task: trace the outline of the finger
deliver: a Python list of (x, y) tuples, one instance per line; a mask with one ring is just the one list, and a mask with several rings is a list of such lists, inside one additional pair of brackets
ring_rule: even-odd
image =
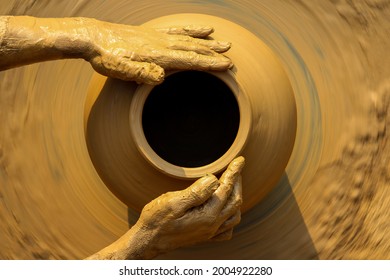
[(233, 228), (232, 228), (228, 230), (215, 236), (210, 239), (212, 241), (223, 241), (230, 240), (232, 238), (233, 234)]
[[(245, 159), (242, 157), (238, 157), (230, 163), (227, 169), (223, 174), (220, 179), (220, 186), (215, 192), (210, 200), (205, 207), (207, 207), (208, 211), (212, 211), (214, 214), (219, 216), (222, 221), (228, 217), (221, 216), (221, 212), (227, 204), (227, 202), (239, 178), (240, 173), (245, 163)], [(241, 185), (241, 181), (239, 181), (236, 187), (238, 192), (240, 191)], [(226, 208), (231, 212), (234, 204)]]
[(107, 76), (127, 81), (134, 81), (138, 83), (144, 83), (153, 85), (158, 84), (162, 82), (165, 74), (164, 69), (154, 63), (132, 61), (125, 59), (114, 61), (109, 60), (109, 61), (102, 60), (99, 56), (90, 61), (94, 69), (101, 74)]
[(191, 51), (204, 55), (213, 56), (217, 53), (215, 52), (209, 48), (198, 44), (194, 44), (185, 42), (178, 41), (174, 41), (170, 44), (169, 44), (168, 48), (174, 50)]
[(179, 192), (175, 199), (175, 203), (178, 211), (183, 213), (187, 211), (192, 208), (196, 207), (204, 203), (209, 199), (219, 186), (219, 182), (217, 178), (213, 175), (209, 174), (201, 178), (194, 183), (189, 187), (183, 191)]
[(185, 35), (197, 38), (204, 38), (208, 36), (214, 32), (213, 28), (209, 26), (197, 25), (189, 25), (185, 26), (175, 26), (163, 28), (157, 28), (156, 31), (173, 35)]
[(233, 186), (240, 174), (245, 164), (245, 160), (244, 157), (240, 156), (232, 161), (229, 165), (227, 169), (222, 175), (219, 181), (220, 181), (221, 184), (229, 185)]
[(231, 229), (240, 223), (241, 219), (241, 212), (239, 209), (235, 214), (228, 219), (220, 226), (215, 235), (215, 236), (219, 235), (219, 234)]
[(191, 36), (176, 36), (172, 35), (167, 38), (168, 40), (173, 41), (177, 41), (186, 42), (190, 44), (201, 45), (206, 47), (216, 52), (220, 53), (228, 51), (231, 47), (231, 43), (223, 41), (211, 40), (200, 39), (189, 37)]
[(201, 45), (207, 47), (216, 52), (221, 53), (228, 51), (231, 47), (231, 43), (229, 42), (213, 40), (195, 39), (197, 38), (183, 39), (187, 37), (183, 36), (181, 39), (184, 41), (190, 42), (194, 44)]
[(136, 59), (137, 61), (152, 62), (157, 64), (167, 70), (189, 70), (212, 71), (224, 71), (232, 67), (233, 65), (230, 59), (222, 55), (218, 54), (214, 56), (208, 56), (204, 55), (191, 51), (169, 50), (165, 50), (154, 55), (150, 53), (149, 54), (141, 55)]
[(220, 219), (225, 220), (227, 219), (239, 211), (240, 208), (242, 204), (242, 179), (239, 175), (234, 185), (232, 193), (231, 193), (226, 204), (222, 210), (220, 214)]

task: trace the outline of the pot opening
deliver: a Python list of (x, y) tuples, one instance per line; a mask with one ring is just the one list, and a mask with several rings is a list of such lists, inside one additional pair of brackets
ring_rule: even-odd
[(146, 100), (143, 108), (142, 117), (143, 132), (148, 143), (157, 155), (171, 164), (182, 167), (200, 167), (214, 162), (226, 153), (234, 142), (239, 128), (240, 118), (239, 106), (235, 96), (230, 87), (217, 77), (208, 73), (196, 71), (184, 71), (169, 75), (163, 83), (153, 88)]

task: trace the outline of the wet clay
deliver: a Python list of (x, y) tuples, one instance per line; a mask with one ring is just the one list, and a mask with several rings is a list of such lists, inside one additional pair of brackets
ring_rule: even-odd
[[(244, 214), (230, 242), (214, 243), (173, 251), (163, 258), (208, 259), (299, 259), (316, 258), (333, 259), (348, 258), (371, 259), (390, 259), (389, 212), (390, 194), (389, 145), (388, 136), (390, 83), (389, 28), (390, 8), (388, 1), (374, 0), (354, 1), (265, 1), (199, 1), (196, 5), (193, 1), (137, 2), (115, 1), (96, 2), (90, 1), (2, 1), (1, 14), (25, 14), (42, 17), (67, 17), (72, 16), (91, 17), (112, 22), (137, 25), (168, 14), (189, 13), (210, 14), (227, 19), (240, 25), (262, 40), (277, 56), (286, 72), (293, 89), (297, 113), (297, 127), (294, 148), (284, 172), (266, 198), (256, 203)], [(0, 220), (1, 258), (20, 259), (62, 259), (83, 258), (114, 242), (135, 224), (139, 214), (122, 203), (107, 187), (91, 160), (84, 135), (86, 97), (94, 72), (88, 64), (80, 60), (41, 63), (0, 72), (0, 119), (3, 127), (0, 131)], [(247, 159), (243, 175), (243, 196), (246, 191), (245, 187), (259, 169)], [(149, 197), (155, 195), (134, 187), (134, 195)], [(114, 163), (106, 161), (107, 169)], [(251, 154), (260, 157), (253, 148)], [(248, 69), (253, 61), (247, 61)]]
[(242, 183), (240, 174), (245, 162), (244, 157), (239, 157), (230, 164), (219, 180), (214, 175), (207, 175), (198, 180), (185, 190), (165, 193), (147, 204), (143, 209), (139, 219), (133, 227), (117, 241), (88, 258), (91, 259), (149, 259), (181, 247), (185, 247), (206, 241), (222, 241), (232, 239), (233, 229), (241, 220), (241, 212), (236, 209), (242, 205)]
[[(96, 75), (90, 85), (87, 97), (85, 114), (88, 149), (94, 165), (102, 179), (114, 194), (130, 208), (139, 211), (150, 199), (168, 191), (182, 189), (191, 180), (198, 178), (207, 173), (217, 174), (223, 171), (232, 159), (242, 154), (250, 164), (242, 171), (253, 174), (248, 182), (243, 176), (245, 187), (243, 195), (242, 211), (246, 212), (268, 195), (283, 174), (293, 148), (296, 135), (296, 105), (291, 84), (280, 62), (272, 51), (260, 40), (238, 25), (226, 20), (212, 16), (197, 14), (177, 14), (172, 16), (160, 17), (144, 24), (150, 28), (159, 28), (169, 23), (176, 25), (186, 23), (189, 16), (195, 24), (205, 23), (214, 26), (217, 31), (213, 36), (218, 40), (225, 38), (237, 47), (230, 49), (228, 55), (236, 63), (232, 69), (222, 73), (207, 72), (224, 83), (217, 86), (219, 91), (228, 86), (233, 93), (239, 108), (239, 121), (237, 134), (228, 150), (219, 158), (213, 162), (197, 167), (187, 167), (183, 164), (174, 165), (165, 160), (162, 155), (152, 149), (157, 144), (147, 139), (143, 120), (144, 112), (149, 111), (147, 101), (159, 87), (142, 86), (134, 87)], [(205, 114), (213, 99), (212, 92), (207, 92), (212, 83), (202, 84), (203, 78), (191, 82), (197, 84), (182, 92), (196, 97), (190, 104)], [(198, 132), (193, 140), (199, 139), (197, 143), (192, 144), (191, 151), (202, 147), (201, 140), (208, 144), (213, 142), (211, 133)], [(166, 107), (179, 112), (172, 114), (177, 120), (173, 121), (171, 129), (176, 129), (173, 124), (185, 120), (183, 126), (196, 132), (185, 119), (186, 112), (181, 112), (170, 105)], [(225, 113), (226, 120), (217, 130), (222, 130), (224, 125), (234, 119), (233, 112)], [(220, 97), (221, 108), (214, 108), (216, 113), (222, 108), (229, 95)], [(203, 124), (211, 127), (218, 118), (214, 117)], [(234, 34), (240, 34), (247, 39), (241, 42)], [(137, 186), (137, 192), (129, 191), (129, 186)], [(167, 79), (167, 84), (163, 83), (160, 88), (170, 84), (170, 75)], [(179, 83), (172, 88), (176, 90), (182, 88)], [(246, 58), (241, 60), (243, 52), (247, 52)], [(249, 68), (245, 62), (254, 61)], [(182, 163), (190, 158), (182, 156)], [(164, 117), (156, 113), (155, 118)], [(176, 150), (181, 150), (180, 146), (176, 144)], [(175, 73), (171, 76), (186, 74)], [(171, 130), (165, 129), (164, 134)], [(175, 143), (183, 140), (178, 138)], [(224, 145), (222, 140), (218, 145)], [(160, 187), (155, 187), (156, 181)]]
[(36, 62), (66, 58), (81, 58), (89, 61), (94, 69), (101, 74), (115, 78), (151, 84), (161, 83), (164, 78), (164, 70), (180, 69), (189, 70), (225, 70), (231, 66), (231, 60), (217, 53), (224, 52), (230, 48), (230, 43), (193, 38), (186, 34), (193, 34), (197, 37), (210, 35), (214, 29), (200, 26), (184, 27), (186, 28), (158, 29), (161, 31), (172, 32), (176, 35), (168, 35), (156, 30), (144, 29), (140, 27), (123, 25), (104, 22), (89, 18), (70, 18), (56, 19), (21, 16), (15, 17), (8, 16), (0, 18), (2, 39), (0, 70), (3, 70)]
[[(151, 258), (179, 247), (191, 245), (204, 241), (231, 239), (233, 227), (240, 221), (240, 208), (242, 201), (241, 181), (239, 174), (244, 164), (244, 157), (239, 157), (230, 164), (227, 171), (222, 176), (220, 182), (211, 174), (198, 180), (188, 190), (167, 193), (146, 205), (142, 211), (140, 219), (129, 231), (113, 244), (91, 257), (95, 259), (130, 259)], [(130, 51), (131, 55), (118, 52), (119, 47), (117, 43), (122, 40), (119, 35), (110, 36), (103, 33), (96, 33), (96, 25), (103, 23), (95, 20), (82, 18), (54, 19), (27, 17), (0, 17), (2, 24), (2, 40), (0, 44), (2, 57), (1, 66), (3, 70), (32, 63), (63, 58), (83, 58), (91, 62), (92, 66), (105, 69), (101, 72), (113, 78), (121, 78), (138, 82), (150, 82), (138, 71), (132, 73), (131, 67), (143, 62)], [(191, 46), (193, 38), (181, 35), (167, 35), (165, 41), (183, 40), (180, 51), (167, 52), (166, 57), (155, 48), (151, 48), (150, 58), (143, 49), (144, 56), (148, 59), (154, 58), (161, 66), (161, 75), (165, 74), (162, 67), (169, 69), (203, 69), (205, 60), (214, 65), (203, 70), (209, 70), (214, 67), (224, 71), (230, 66), (230, 62), (223, 68), (215, 67), (215, 63), (230, 60), (222, 56), (218, 58), (195, 54), (198, 49)], [(94, 42), (100, 36), (106, 40), (106, 44), (110, 48), (104, 56), (109, 58), (102, 58), (101, 50), (96, 50), (94, 46), (99, 45)], [(207, 230), (195, 231), (195, 235), (182, 234), (179, 229), (188, 232), (193, 231), (194, 226), (199, 229), (203, 227)], [(206, 46), (201, 45), (203, 41), (198, 39), (197, 43), (201, 53), (205, 53)], [(218, 54), (213, 51), (214, 47), (209, 45), (207, 54), (214, 56)], [(142, 40), (142, 34), (135, 34), (134, 41)], [(205, 45), (212, 44), (217, 45), (217, 41), (206, 41)], [(149, 33), (156, 33), (155, 29), (149, 29)], [(128, 71), (123, 77), (117, 74)], [(195, 26), (193, 32), (197, 33), (199, 29)], [(160, 240), (162, 236), (171, 241)], [(160, 217), (161, 213), (165, 213), (166, 218)], [(122, 66), (125, 62), (130, 68)], [(172, 212), (178, 208), (177, 215)], [(148, 67), (154, 67), (153, 61)], [(131, 45), (124, 40), (123, 44)], [(174, 34), (179, 31), (175, 27)], [(127, 30), (122, 26), (123, 33)], [(188, 26), (183, 31), (187, 33)], [(119, 63), (112, 63), (115, 59)], [(110, 66), (107, 71), (107, 62)], [(188, 64), (190, 58), (194, 59)]]

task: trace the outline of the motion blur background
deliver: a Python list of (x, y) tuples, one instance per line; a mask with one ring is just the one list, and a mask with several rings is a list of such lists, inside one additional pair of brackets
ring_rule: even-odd
[[(390, 123), (389, 107), (390, 95), (390, 1), (386, 0), (272, 0), (242, 1), (168, 0), (164, 1), (88, 0), (0, 0), (0, 15), (30, 15), (40, 17), (90, 17), (112, 22), (138, 25), (158, 17), (178, 13), (198, 13), (218, 16), (239, 24), (266, 43), (279, 58), (293, 86), (298, 112), (297, 138), (291, 158), (284, 175), (267, 198), (245, 214), (231, 241), (178, 250), (160, 257), (176, 259), (390, 259), (390, 148), (388, 130)], [(0, 259), (76, 259), (83, 258), (99, 250), (121, 236), (137, 219), (138, 212), (128, 208), (110, 192), (95, 169), (88, 152), (84, 132), (84, 114), (86, 97), (95, 73), (88, 63), (81, 60), (67, 60), (42, 63), (0, 72)], [(256, 167), (249, 167), (243, 181), (249, 181), (251, 172), (256, 172)], [(142, 192), (142, 188), (134, 187), (134, 192)]]

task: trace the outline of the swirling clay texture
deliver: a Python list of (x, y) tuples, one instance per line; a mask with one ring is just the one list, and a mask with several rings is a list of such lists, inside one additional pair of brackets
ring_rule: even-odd
[[(268, 186), (266, 195), (259, 195), (251, 202), (245, 188), (253, 191), (252, 181), (260, 174), (275, 177), (274, 171), (265, 171), (260, 163), (261, 155), (251, 148), (243, 175), (244, 198), (248, 197), (242, 219), (231, 242), (209, 243), (172, 252), (160, 258), (197, 259), (325, 259), (354, 258), (365, 259), (390, 258), (390, 191), (389, 144), (387, 131), (390, 121), (388, 110), (390, 99), (390, 47), (389, 32), (390, 4), (386, 0), (338, 1), (127, 1), (19, 1), (1, 0), (0, 14), (24, 14), (42, 17), (86, 16), (113, 22), (138, 25), (169, 15), (184, 13), (204, 14), (223, 19), (238, 25), (267, 46), (279, 64), (291, 87), (293, 94), (292, 100), (278, 99), (281, 108), (295, 102), (296, 119), (286, 118), (286, 124), (296, 123), (295, 141), (288, 162)], [(111, 190), (103, 170), (116, 170), (124, 176), (129, 176), (124, 162), (95, 161), (100, 155), (99, 149), (91, 153), (86, 140), (94, 142), (99, 134), (88, 134), (88, 124), (91, 120), (91, 109), (97, 101), (115, 105), (116, 110), (104, 120), (124, 133), (132, 133), (125, 123), (113, 121), (121, 110), (128, 113), (131, 99), (132, 84), (113, 81), (117, 90), (110, 96), (93, 96), (104, 87), (106, 80), (96, 74), (86, 62), (77, 60), (40, 63), (0, 73), (0, 238), (0, 259), (74, 259), (83, 258), (101, 249), (119, 237), (136, 221), (140, 205), (126, 205)], [(236, 56), (231, 49), (233, 60), (247, 75), (261, 63), (246, 58), (260, 56), (244, 51)], [(167, 189), (154, 189), (152, 193), (143, 188), (143, 181), (135, 181), (130, 193), (146, 202)], [(123, 147), (136, 162), (146, 163), (142, 156)], [(244, 45), (249, 35), (244, 32), (233, 36)], [(190, 181), (179, 184), (171, 177), (173, 189), (186, 187)], [(274, 147), (275, 153), (286, 148), (280, 143), (280, 148)], [(217, 26), (215, 37), (219, 39), (224, 30), (219, 35)], [(248, 141), (243, 153), (251, 147)]]

